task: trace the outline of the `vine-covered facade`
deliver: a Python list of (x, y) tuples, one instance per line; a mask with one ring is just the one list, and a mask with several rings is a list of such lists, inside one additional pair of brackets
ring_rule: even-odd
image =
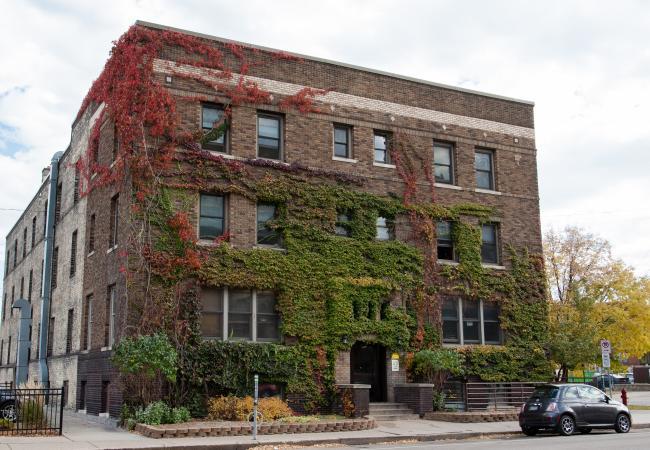
[(62, 170), (80, 174), (75, 186), (85, 209), (76, 219), (85, 225), (78, 258), (83, 258), (82, 293), (76, 293), (78, 317), (71, 323), (78, 337), (71, 352), (77, 355), (74, 408), (116, 415), (122, 402), (133, 398), (137, 377), (120, 377), (111, 364), (112, 349), (123, 337), (164, 332), (178, 350), (178, 377), (160, 392), (199, 411), (207, 394), (250, 393), (253, 373), (259, 373), (265, 393), (285, 395), (296, 409), (328, 409), (336, 395), (336, 385), (371, 384), (371, 401), (393, 401), (395, 385), (408, 381), (408, 358), (420, 349), (448, 346), (464, 354), (467, 376), (490, 381), (544, 379), (550, 374), (544, 350), (546, 321), (532, 103), (483, 94), (139, 22), (117, 41), (105, 68), (85, 99), (72, 129), (86, 134), (85, 153), (69, 158)]

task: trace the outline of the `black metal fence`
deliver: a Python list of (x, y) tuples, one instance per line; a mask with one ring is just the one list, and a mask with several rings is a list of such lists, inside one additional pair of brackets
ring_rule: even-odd
[(445, 406), (450, 409), (466, 411), (486, 411), (505, 410), (515, 408), (519, 408), (528, 398), (539, 383), (516, 382), (498, 383), (470, 382), (465, 383), (461, 382), (450, 382), (445, 385), (444, 391), (445, 395)]
[(62, 435), (63, 403), (64, 388), (24, 389), (13, 389), (0, 386), (0, 435)]

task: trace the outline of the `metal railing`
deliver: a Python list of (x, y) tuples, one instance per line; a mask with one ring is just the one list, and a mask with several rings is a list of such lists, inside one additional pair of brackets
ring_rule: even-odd
[(477, 382), (451, 382), (445, 384), (445, 406), (450, 409), (469, 411), (491, 411), (506, 410), (520, 407), (530, 396), (537, 385), (542, 383), (516, 382), (493, 383)]
[(64, 388), (24, 389), (8, 389), (0, 387), (0, 435), (62, 435), (63, 408)]

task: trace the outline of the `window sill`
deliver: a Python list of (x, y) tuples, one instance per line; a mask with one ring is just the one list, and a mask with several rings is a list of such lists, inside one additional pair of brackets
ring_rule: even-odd
[(257, 244), (252, 247), (255, 249), (266, 250), (270, 250), (282, 252), (287, 252), (287, 249), (279, 246), (271, 245), (269, 245)]
[(453, 184), (441, 183), (436, 183), (438, 182), (434, 183), (434, 187), (447, 189), (456, 190), (462, 191), (464, 189), (461, 187)]
[(498, 270), (506, 270), (506, 267), (502, 265), (497, 264), (493, 264), (483, 263), (480, 265), (484, 268)]
[(485, 189), (478, 188), (474, 189), (474, 192), (487, 194), (496, 195), (501, 195), (503, 194), (499, 191), (492, 190), (486, 189)]
[(456, 343), (446, 343), (442, 342), (442, 347), (447, 348), (451, 348), (474, 347), (488, 347), (493, 348), (504, 347), (503, 343), (498, 344), (494, 343), (495, 344), (485, 343), (484, 344), (478, 343), (468, 343), (464, 344)]
[(266, 158), (258, 156), (257, 155), (255, 159), (260, 160), (268, 161), (276, 163), (281, 165), (290, 166), (290, 164), (280, 159)]
[(382, 162), (373, 161), (373, 166), (387, 168), (394, 169), (397, 167), (393, 164), (381, 163)]
[(98, 417), (107, 418), (109, 417), (109, 413), (107, 412), (101, 412), (103, 413), (98, 413)]
[(105, 346), (100, 349), (101, 352), (111, 351), (112, 350), (112, 346)]
[(210, 149), (203, 148), (202, 150), (207, 151), (216, 156), (219, 156), (228, 159), (235, 159), (237, 158), (233, 155), (227, 152), (223, 151), (223, 152), (218, 150)]
[(90, 257), (94, 255), (95, 253), (94, 249), (93, 251), (92, 251), (86, 255), (88, 256), (86, 257)]
[(347, 158), (335, 156), (334, 157), (333, 155), (332, 160), (337, 161), (351, 163), (357, 163), (358, 161), (357, 159)]
[(83, 354), (88, 354), (90, 350), (88, 349), (84, 349), (86, 350), (82, 350), (78, 353)]
[(222, 244), (227, 241), (223, 241), (219, 243), (216, 242), (216, 238), (214, 239), (200, 239), (197, 241), (197, 245), (207, 247), (214, 247), (218, 246)]
[(106, 252), (108, 254), (114, 251), (118, 248), (118, 245), (114, 245), (114, 246), (109, 248)]
[(80, 409), (76, 411), (78, 414), (87, 414), (87, 410), (85, 409)]
[(438, 259), (437, 262), (442, 265), (456, 266), (460, 265), (458, 261), (448, 260)]

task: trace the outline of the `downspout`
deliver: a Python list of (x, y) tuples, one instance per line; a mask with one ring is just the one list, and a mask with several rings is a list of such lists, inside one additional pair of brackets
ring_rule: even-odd
[(41, 297), (40, 324), (39, 349), (39, 383), (44, 387), (49, 387), (49, 373), (47, 363), (47, 344), (49, 332), (51, 293), (52, 286), (51, 285), (52, 276), (51, 271), (54, 245), (55, 219), (57, 191), (58, 185), (59, 161), (64, 152), (58, 152), (53, 155), (51, 162), (47, 218), (44, 249), (44, 264)]

